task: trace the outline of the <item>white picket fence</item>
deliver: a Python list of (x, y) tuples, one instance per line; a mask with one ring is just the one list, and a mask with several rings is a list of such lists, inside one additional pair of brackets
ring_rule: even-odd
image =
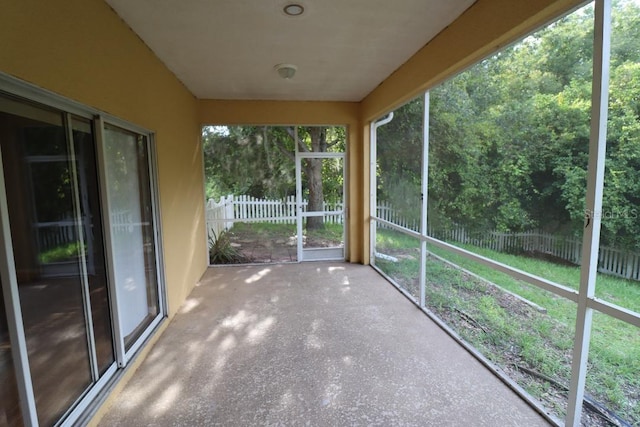
[(555, 235), (537, 230), (518, 233), (505, 233), (493, 231), (478, 233), (468, 233), (464, 228), (457, 228), (446, 230), (436, 230), (430, 229), (430, 235), (441, 240), (458, 242), (490, 249), (495, 251), (512, 253), (525, 252), (536, 252), (553, 256), (575, 264), (580, 264), (582, 243), (571, 237)]
[[(430, 230), (430, 235), (441, 240), (459, 242), (502, 252), (516, 253), (521, 252), (536, 252), (540, 254), (554, 257), (580, 266), (582, 251), (582, 241), (570, 236), (555, 235), (538, 230), (534, 230), (518, 233), (505, 233), (494, 231), (470, 234), (461, 228), (447, 230)], [(598, 271), (605, 274), (636, 280), (640, 280), (640, 254), (614, 248), (601, 246), (599, 250), (598, 261)]]
[[(436, 230), (429, 227), (429, 235), (440, 240), (468, 244), (501, 252), (515, 253), (524, 252), (536, 252), (543, 255), (552, 256), (576, 265), (581, 265), (582, 241), (569, 236), (556, 235), (537, 230), (518, 233), (505, 233), (494, 231), (487, 231), (480, 233), (469, 233), (463, 227), (444, 230)], [(599, 251), (598, 264), (598, 270), (602, 273), (634, 280), (640, 280), (640, 254), (614, 248), (601, 246)], [(385, 203), (380, 203), (377, 208), (377, 217), (391, 222), (414, 231), (419, 231), (419, 224), (417, 220), (408, 220), (400, 213), (391, 206)], [(387, 228), (380, 223), (379, 227)]]
[[(552, 256), (577, 265), (581, 263), (582, 242), (575, 238), (547, 233), (540, 230), (534, 230), (518, 233), (505, 233), (494, 231), (488, 231), (481, 233), (469, 233), (463, 227), (446, 230), (429, 229), (429, 235), (441, 240), (457, 242), (509, 253), (532, 252)], [(217, 202), (213, 199), (209, 199), (206, 206), (207, 230), (211, 238), (213, 230), (216, 236), (226, 229), (231, 229), (235, 221), (295, 224), (296, 218), (296, 208), (295, 195), (282, 200), (257, 199), (246, 195), (236, 196), (228, 195)], [(599, 252), (598, 269), (602, 273), (640, 281), (640, 254), (608, 247), (601, 247)], [(408, 219), (387, 203), (379, 203), (376, 210), (377, 217), (414, 231), (419, 231), (419, 221), (415, 219)], [(324, 203), (323, 211), (343, 211), (343, 203), (332, 204)], [(343, 215), (327, 216), (324, 220), (329, 223), (342, 223)], [(306, 210), (307, 201), (303, 201), (303, 210)], [(380, 224), (381, 229), (386, 227)]]
[[(245, 195), (229, 195), (223, 197), (217, 202), (213, 199), (208, 200), (206, 206), (206, 220), (209, 237), (218, 236), (224, 229), (232, 229), (234, 222), (262, 222), (288, 224), (296, 224), (296, 199), (294, 195), (281, 200), (269, 199), (260, 199)], [(343, 211), (343, 203), (330, 203), (324, 202), (322, 210), (327, 211)], [(329, 215), (324, 218), (326, 223), (342, 223), (344, 215)], [(303, 213), (305, 211), (308, 203), (305, 199), (302, 204)]]
[(233, 227), (233, 221), (231, 221), (234, 217), (233, 196), (225, 197), (223, 196), (218, 203), (213, 199), (208, 199), (206, 206), (206, 219), (207, 231), (209, 239), (216, 239), (224, 229), (229, 229)]
[[(377, 217), (393, 223), (400, 226), (414, 231), (419, 232), (420, 221), (416, 219), (409, 219), (404, 216), (398, 211), (389, 204), (385, 202), (379, 202), (376, 208), (376, 215)], [(382, 228), (386, 228), (384, 224), (379, 226)]]
[[(77, 222), (71, 218), (66, 218), (59, 221), (34, 223), (37, 230), (37, 238), (39, 250), (42, 252), (64, 245), (75, 242), (78, 238)], [(111, 230), (115, 235), (122, 235), (133, 232), (134, 226), (140, 226), (149, 225), (146, 223), (133, 223), (131, 211), (118, 211), (110, 214)], [(85, 235), (87, 239), (92, 235), (91, 230), (92, 225), (91, 218), (87, 216), (82, 219), (82, 226), (85, 230)]]

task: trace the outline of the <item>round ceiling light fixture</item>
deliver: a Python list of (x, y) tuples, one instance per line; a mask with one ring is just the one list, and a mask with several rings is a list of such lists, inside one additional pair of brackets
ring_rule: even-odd
[(284, 6), (283, 10), (286, 15), (294, 17), (302, 15), (304, 12), (304, 7), (300, 4), (296, 3), (292, 3)]
[(288, 80), (293, 78), (297, 70), (296, 66), (292, 64), (281, 64), (274, 66), (274, 68), (278, 73), (279, 76), (284, 79)]

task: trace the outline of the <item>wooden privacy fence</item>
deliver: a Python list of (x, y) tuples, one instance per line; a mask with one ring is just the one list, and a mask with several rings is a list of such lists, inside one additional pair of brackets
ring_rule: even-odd
[[(262, 222), (288, 224), (296, 224), (296, 199), (294, 195), (281, 200), (269, 199), (260, 199), (245, 195), (230, 195), (222, 197), (217, 203), (213, 198), (208, 200), (206, 206), (206, 214), (207, 228), (210, 238), (213, 230), (216, 236), (226, 229), (232, 229), (234, 222)], [(322, 210), (327, 211), (343, 211), (343, 202), (333, 203), (324, 202)], [(326, 223), (336, 223), (341, 224), (343, 220), (343, 215), (329, 215), (324, 218)], [(308, 201), (303, 200), (302, 206), (303, 212), (307, 209)]]
[[(507, 233), (495, 231), (469, 232), (461, 227), (444, 230), (437, 230), (429, 227), (429, 236), (445, 241), (467, 244), (500, 252), (515, 253), (531, 253), (545, 257), (553, 257), (577, 265), (581, 264), (582, 241), (570, 236), (555, 235), (538, 230), (516, 233)], [(634, 280), (640, 280), (640, 254), (615, 248), (600, 246), (598, 260), (598, 271), (602, 273)], [(386, 203), (379, 203), (377, 210), (378, 217), (415, 231), (419, 231), (419, 220), (408, 220)], [(382, 223), (379, 228), (386, 228)]]

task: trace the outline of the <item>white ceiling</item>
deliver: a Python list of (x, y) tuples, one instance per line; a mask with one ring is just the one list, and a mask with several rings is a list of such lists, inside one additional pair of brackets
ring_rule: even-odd
[[(360, 101), (409, 58), (471, 5), (474, 0), (176, 0), (105, 0), (189, 89), (197, 97), (203, 99), (316, 100), (347, 101)], [(299, 69), (292, 80), (281, 79), (273, 67), (280, 63), (292, 63)], [(302, 4), (306, 10), (302, 16), (291, 17), (284, 14), (283, 7), (290, 3)]]

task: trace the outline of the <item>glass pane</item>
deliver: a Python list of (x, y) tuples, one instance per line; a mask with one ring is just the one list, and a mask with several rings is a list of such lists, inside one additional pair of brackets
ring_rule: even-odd
[[(602, 222), (595, 293), (597, 297), (640, 314), (640, 230), (638, 218), (640, 214), (640, 58), (640, 3), (630, 1), (621, 1), (612, 3), (612, 23), (606, 163), (602, 211), (591, 213), (600, 217)], [(640, 329), (596, 311), (593, 319), (585, 397), (606, 411), (593, 411), (593, 405), (584, 405), (583, 420), (587, 417), (613, 425), (640, 425)]]
[(4, 302), (3, 292), (0, 292), (0, 426), (17, 427), (23, 425), (16, 381), (16, 374), (13, 364), (11, 343), (9, 337), (8, 325)]
[(92, 382), (83, 298), (83, 286), (79, 265), (81, 258), (78, 225), (75, 220), (76, 209), (73, 197), (71, 156), (68, 150), (61, 115), (21, 104), (25, 117), (0, 112), (2, 153), (15, 264), (29, 360), (39, 422), (43, 425), (52, 425), (69, 408)]
[[(421, 182), (422, 178), (423, 128), (424, 107), (423, 97), (419, 96), (393, 112), (393, 120), (377, 129), (376, 158), (376, 216), (404, 228), (420, 232), (420, 219), (422, 208)], [(373, 263), (390, 277), (417, 302), (420, 296), (420, 240), (388, 226), (380, 222), (376, 222)]]
[[(297, 139), (298, 146), (297, 148), (299, 152), (332, 153), (345, 153), (346, 144), (346, 129), (341, 126), (298, 126), (291, 129), (291, 135)], [(328, 188), (328, 192), (332, 191)]]
[(72, 121), (72, 126), (80, 201), (80, 207), (87, 271), (93, 327), (98, 367), (101, 374), (115, 361), (107, 281), (104, 252), (101, 212), (99, 202), (99, 188), (97, 178), (97, 174), (95, 146), (91, 123), (75, 117)]
[(105, 161), (111, 224), (112, 252), (118, 298), (120, 320), (125, 338), (125, 344), (128, 349), (159, 313), (157, 286), (154, 228), (149, 167), (149, 156), (146, 137), (108, 125), (105, 128)]

